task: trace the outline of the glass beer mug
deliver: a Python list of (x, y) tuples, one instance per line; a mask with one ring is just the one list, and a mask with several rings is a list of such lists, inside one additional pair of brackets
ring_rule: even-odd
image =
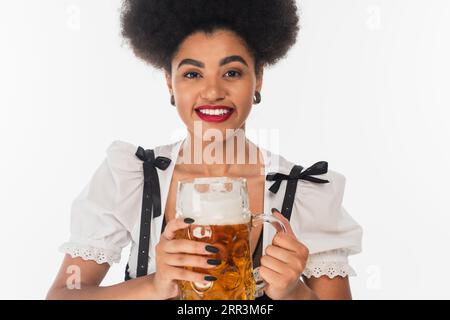
[(211, 275), (218, 280), (205, 283), (178, 280), (180, 300), (255, 300), (256, 289), (262, 289), (255, 280), (252, 257), (250, 247), (250, 233), (251, 229), (265, 222), (270, 223), (278, 230), (286, 232), (285, 227), (281, 221), (271, 215), (265, 214), (252, 215), (249, 209), (247, 183), (246, 178), (208, 177), (179, 181), (177, 186), (176, 207), (176, 218), (191, 218), (196, 221), (187, 228), (177, 231), (176, 239), (186, 239), (204, 242), (219, 248), (219, 253), (210, 255), (210, 257), (222, 260), (220, 265), (207, 269), (192, 267), (185, 267), (190, 270)]

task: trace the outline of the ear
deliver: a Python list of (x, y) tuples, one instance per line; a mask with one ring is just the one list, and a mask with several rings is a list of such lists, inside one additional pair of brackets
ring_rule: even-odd
[(262, 67), (261, 67), (258, 74), (256, 76), (256, 83), (255, 90), (259, 92), (261, 92), (263, 81), (264, 68)]
[(167, 71), (163, 72), (165, 73), (166, 83), (169, 90), (169, 92), (172, 96), (173, 95), (172, 80), (171, 74)]

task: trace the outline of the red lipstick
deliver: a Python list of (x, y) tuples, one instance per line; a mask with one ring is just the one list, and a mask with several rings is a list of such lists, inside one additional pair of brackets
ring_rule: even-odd
[[(217, 106), (208, 105), (204, 105), (195, 108), (195, 111), (199, 118), (205, 121), (210, 122), (223, 122), (227, 120), (232, 114), (234, 112), (234, 108), (227, 106), (215, 105)], [(218, 112), (214, 110), (222, 110), (222, 112)]]

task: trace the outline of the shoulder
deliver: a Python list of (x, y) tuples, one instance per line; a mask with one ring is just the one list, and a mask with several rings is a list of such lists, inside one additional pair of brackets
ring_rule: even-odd
[[(297, 187), (294, 200), (293, 214), (291, 219), (294, 219), (294, 222), (309, 228), (318, 229), (332, 229), (339, 225), (343, 215), (342, 206), (346, 182), (346, 178), (343, 173), (330, 168), (330, 164), (327, 163), (327, 168), (326, 172), (309, 176), (328, 181), (325, 183), (314, 182), (300, 178), (297, 183)], [(271, 159), (275, 159), (278, 163), (278, 172), (288, 175), (295, 165), (301, 165), (303, 173), (319, 161), (308, 164), (295, 162), (291, 161), (280, 155), (272, 155)], [(284, 194), (287, 182), (284, 181), (279, 190)]]
[[(325, 173), (310, 176), (328, 181), (328, 183), (317, 183), (302, 179), (298, 179), (299, 187), (303, 192), (320, 192), (324, 194), (342, 195), (345, 188), (346, 178), (344, 174), (332, 168), (332, 164), (327, 163), (327, 169)], [(268, 155), (270, 172), (278, 172), (288, 175), (296, 164), (302, 167), (302, 172), (313, 166), (315, 163), (319, 162), (319, 160), (312, 163), (294, 162), (281, 155), (265, 150)]]
[[(332, 250), (339, 250), (342, 259), (346, 259), (347, 255), (361, 253), (362, 227), (347, 211), (343, 205), (343, 200), (346, 183), (345, 175), (332, 167), (331, 163), (327, 163), (327, 170), (323, 173), (310, 176), (329, 182), (321, 183), (301, 179), (298, 180), (292, 211), (290, 223), (295, 234), (308, 248), (311, 255), (327, 252), (325, 259), (335, 259), (336, 252)], [(271, 170), (288, 175), (295, 165), (301, 165), (303, 172), (321, 160), (310, 163), (293, 162), (280, 155), (272, 154), (267, 158), (272, 161)], [(281, 207), (286, 186), (286, 181), (282, 182), (276, 199)], [(318, 263), (324, 266), (323, 261)]]
[[(327, 165), (326, 173), (311, 175), (313, 177), (329, 181), (326, 183), (320, 183), (308, 181), (309, 180), (299, 179), (299, 189), (307, 193), (310, 192), (319, 192), (325, 195), (333, 195), (335, 196), (342, 195), (345, 188), (346, 178), (344, 174), (333, 168), (331, 164), (326, 161)], [(294, 162), (280, 155), (272, 154), (271, 158), (273, 162), (277, 162), (278, 164), (279, 172), (289, 175), (290, 172), (295, 165), (298, 165), (302, 167), (302, 172), (314, 166), (317, 162), (325, 160), (320, 160), (310, 163)]]
[[(345, 249), (350, 254), (354, 254), (361, 251), (362, 228), (344, 208), (343, 203), (344, 192), (346, 183), (346, 178), (343, 173), (333, 169), (328, 168), (326, 173), (310, 176), (328, 181), (328, 183), (319, 183), (301, 179), (298, 181), (293, 210), (291, 218), (291, 224), (294, 231), (303, 242), (309, 247), (310, 253), (314, 253), (337, 249)], [(295, 163), (282, 158), (280, 168), (286, 170), (288, 174)], [(302, 165), (304, 171), (312, 165), (306, 166)]]
[(106, 155), (107, 161), (111, 168), (115, 170), (133, 172), (138, 172), (142, 171), (142, 161), (136, 156), (136, 152), (140, 146), (145, 149), (153, 149), (155, 153), (155, 156), (165, 156), (170, 158), (176, 146), (180, 141), (173, 142), (168, 144), (152, 146), (143, 144), (144, 145), (139, 145), (129, 142), (121, 140), (113, 140), (106, 150)]

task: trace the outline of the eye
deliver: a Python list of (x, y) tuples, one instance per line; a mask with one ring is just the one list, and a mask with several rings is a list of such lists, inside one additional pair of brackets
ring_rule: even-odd
[(242, 74), (238, 71), (234, 70), (229, 70), (231, 71), (228, 71), (225, 75), (229, 74), (231, 78), (232, 77), (238, 77)]
[(198, 75), (199, 77), (199, 73), (195, 72), (188, 72), (183, 75), (185, 78), (192, 79), (197, 78)]

